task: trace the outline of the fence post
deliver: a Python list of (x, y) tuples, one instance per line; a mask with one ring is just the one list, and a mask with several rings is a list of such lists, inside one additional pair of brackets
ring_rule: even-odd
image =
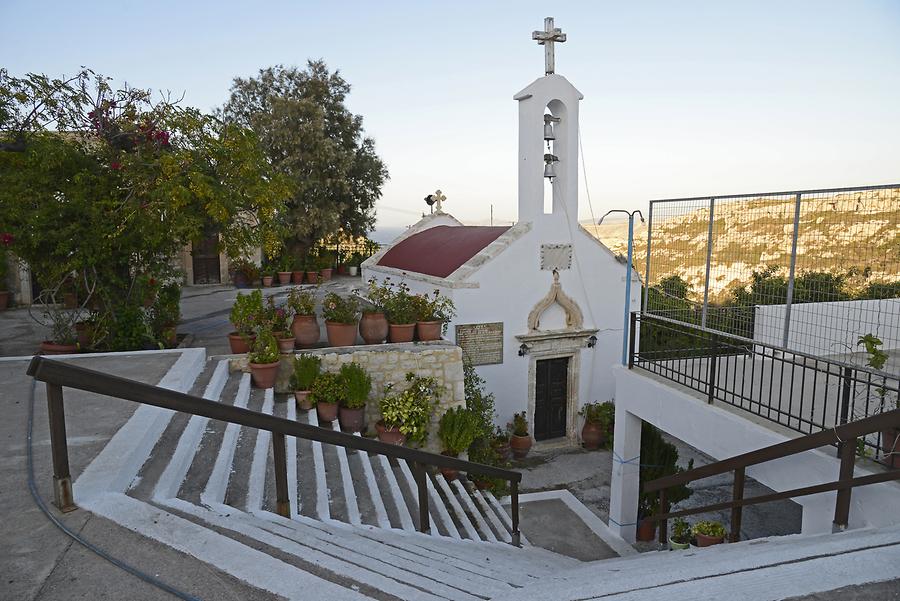
[[(844, 483), (853, 479), (855, 462), (856, 447), (857, 439), (853, 438), (844, 442), (841, 448), (840, 463), (839, 482)], [(846, 530), (848, 523), (852, 488), (843, 488), (838, 490), (835, 507), (834, 521), (834, 525), (837, 530)]]
[[(729, 540), (731, 542), (738, 542), (740, 539), (740, 533), (742, 517), (742, 506), (733, 506), (731, 512), (730, 526), (731, 530)], [(733, 501), (738, 501), (743, 499), (745, 476), (745, 467), (735, 468), (734, 474), (733, 489)]]
[(795, 205), (790, 264), (785, 306), (783, 338), (782, 339), (782, 347), (788, 347), (792, 303), (795, 281), (796, 261), (799, 230), (799, 224), (801, 209), (801, 193), (797, 193), (795, 199)]
[(635, 350), (635, 340), (637, 316), (637, 312), (633, 312), (630, 316), (629, 339), (629, 346), (628, 369), (633, 369)]
[(717, 372), (718, 362), (718, 336), (714, 334), (710, 334), (710, 356), (708, 360), (708, 372), (707, 383), (708, 387), (707, 396), (707, 400), (708, 404), (713, 404), (715, 397), (715, 392)]
[(519, 508), (518, 485), (518, 481), (512, 480), (510, 484), (511, 510), (512, 529), (511, 538), (511, 544), (517, 547), (521, 546), (519, 523)]
[(709, 288), (711, 267), (711, 257), (713, 245), (713, 237), (714, 214), (715, 199), (711, 197), (709, 205), (709, 217), (707, 242), (705, 274), (704, 293), (701, 320), (701, 327), (705, 328), (707, 323)]
[(647, 235), (646, 258), (646, 265), (644, 277), (644, 287), (643, 312), (648, 312), (651, 266), (651, 245), (652, 239), (653, 209), (654, 203), (650, 202), (649, 207), (649, 211), (647, 223)]
[(74, 502), (67, 448), (67, 441), (62, 386), (47, 382), (46, 387), (53, 470), (54, 503), (59, 510), (65, 513), (77, 509)]
[[(840, 425), (847, 424), (849, 417), (850, 402), (852, 391), (852, 387), (853, 369), (849, 367), (844, 367), (842, 377), (842, 394), (840, 412)], [(842, 447), (846, 442), (842, 441), (837, 444), (837, 456), (841, 458)]]
[(274, 461), (274, 470), (276, 490), (276, 512), (283, 517), (290, 518), (291, 514), (288, 490), (286, 453), (286, 443), (284, 433), (273, 432), (272, 438)]
[(430, 519), (428, 505), (428, 497), (426, 480), (427, 476), (423, 465), (419, 463), (413, 463), (413, 473), (417, 486), (417, 491), (419, 510), (419, 531), (425, 533), (430, 532)]
[[(659, 531), (658, 540), (661, 545), (665, 545), (667, 541), (668, 532), (667, 519), (661, 519), (659, 522)], [(659, 508), (660, 514), (665, 514), (669, 512), (669, 502), (668, 504), (666, 489), (660, 489), (659, 494)]]

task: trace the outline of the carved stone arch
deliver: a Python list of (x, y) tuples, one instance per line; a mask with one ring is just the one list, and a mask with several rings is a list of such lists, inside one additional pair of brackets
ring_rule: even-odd
[(540, 319), (543, 313), (554, 304), (558, 304), (565, 311), (566, 319), (566, 329), (581, 329), (583, 325), (583, 315), (577, 303), (570, 297), (563, 292), (559, 279), (558, 270), (553, 270), (553, 282), (547, 295), (535, 305), (528, 317), (528, 326), (529, 332), (535, 332), (539, 330), (540, 326)]

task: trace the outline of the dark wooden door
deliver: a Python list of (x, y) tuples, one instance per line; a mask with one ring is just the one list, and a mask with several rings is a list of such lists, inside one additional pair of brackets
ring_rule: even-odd
[(538, 360), (536, 365), (534, 435), (536, 440), (541, 440), (566, 436), (566, 418), (567, 400), (568, 358), (556, 358), (558, 359)]
[(220, 258), (219, 253), (217, 236), (213, 236), (193, 243), (192, 248), (193, 284), (212, 284), (221, 283)]

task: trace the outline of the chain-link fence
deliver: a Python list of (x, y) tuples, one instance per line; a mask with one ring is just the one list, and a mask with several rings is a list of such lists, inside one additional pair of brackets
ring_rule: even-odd
[[(827, 356), (856, 364), (871, 364), (874, 349), (900, 349), (900, 185), (651, 201), (646, 242), (644, 312), (751, 341), (819, 357)], [(900, 358), (889, 352), (889, 358), (876, 369), (900, 374)]]

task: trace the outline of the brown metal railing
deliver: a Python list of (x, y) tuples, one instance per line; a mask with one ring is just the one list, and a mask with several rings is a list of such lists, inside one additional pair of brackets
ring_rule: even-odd
[[(730, 541), (735, 542), (740, 538), (742, 507), (768, 502), (832, 491), (837, 491), (833, 524), (841, 530), (847, 527), (849, 516), (851, 492), (854, 487), (900, 479), (900, 468), (861, 477), (853, 477), (858, 439), (874, 432), (900, 430), (900, 409), (895, 409), (819, 432), (773, 445), (680, 473), (646, 482), (643, 488), (645, 493), (659, 492), (659, 512), (647, 519), (660, 522), (659, 540), (663, 545), (667, 539), (667, 519), (731, 508)], [(747, 467), (834, 444), (838, 444), (840, 461), (838, 480), (831, 482), (748, 498), (743, 497), (745, 473)], [(670, 511), (666, 496), (666, 489), (730, 471), (734, 471), (733, 500), (677, 511)]]
[(52, 454), (55, 505), (63, 512), (75, 509), (68, 458), (65, 418), (63, 400), (63, 387), (67, 387), (268, 431), (272, 432), (276, 491), (276, 510), (281, 516), (290, 517), (289, 504), (285, 437), (290, 436), (410, 461), (418, 492), (419, 516), (419, 531), (430, 532), (426, 466), (443, 467), (507, 480), (510, 484), (512, 545), (520, 546), (518, 488), (522, 473), (361, 437), (297, 422), (221, 403), (38, 356), (29, 363), (27, 374), (38, 380), (46, 383)]

